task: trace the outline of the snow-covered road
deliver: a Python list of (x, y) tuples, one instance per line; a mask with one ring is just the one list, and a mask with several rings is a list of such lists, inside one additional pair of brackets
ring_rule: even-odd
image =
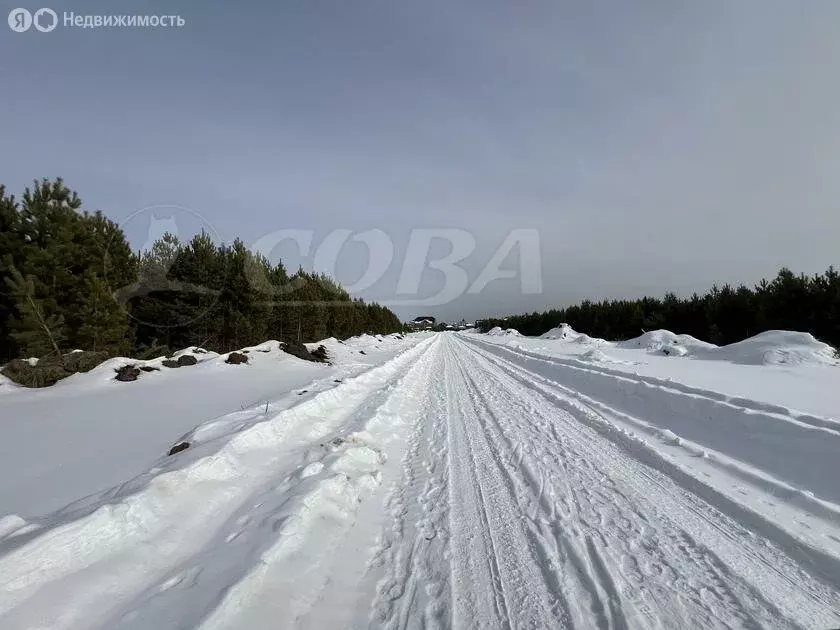
[(36, 529), (0, 540), (0, 626), (4, 628), (484, 628), (830, 628), (840, 626), (840, 497), (837, 484), (840, 426), (836, 422), (647, 378), (564, 362), (486, 343), (476, 336), (445, 333), (425, 338), (388, 361), (231, 435), (216, 449), (151, 472), (84, 512), (53, 516)]

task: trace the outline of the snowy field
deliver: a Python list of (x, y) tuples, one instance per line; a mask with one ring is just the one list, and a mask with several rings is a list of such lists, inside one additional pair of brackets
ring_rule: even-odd
[[(287, 355), (273, 341), (249, 349), (249, 365), (228, 365), (216, 354), (197, 355), (197, 366), (144, 373), (136, 383), (114, 382), (114, 368), (129, 360), (118, 359), (38, 392), (0, 383), (0, 628), (156, 628), (832, 628), (840, 626), (840, 370), (832, 350), (803, 334), (774, 331), (722, 348), (662, 330), (616, 344), (593, 339), (563, 326), (538, 339), (503, 330), (328, 340), (331, 365), (308, 363)], [(191, 447), (168, 457), (169, 448), (183, 440)]]

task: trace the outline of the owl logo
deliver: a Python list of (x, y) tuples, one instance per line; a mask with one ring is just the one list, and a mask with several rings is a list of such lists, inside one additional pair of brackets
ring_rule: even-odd
[[(190, 314), (190, 320), (164, 321), (147, 321), (140, 319), (133, 309), (128, 309), (129, 316), (137, 322), (149, 327), (162, 329), (189, 324), (215, 305), (219, 291), (200, 284), (194, 284), (169, 277), (168, 267), (174, 260), (166, 254), (174, 254), (179, 246), (169, 240), (155, 252), (155, 244), (169, 234), (179, 241), (191, 239), (196, 224), (216, 242), (222, 242), (215, 230), (199, 213), (181, 206), (156, 204), (141, 208), (130, 214), (119, 226), (124, 234), (133, 226), (139, 242), (143, 238), (143, 243), (136, 252), (140, 260), (137, 280), (125, 286), (111, 287), (114, 296), (120, 304), (126, 304), (133, 299), (142, 297), (157, 291), (174, 291), (182, 293), (197, 293), (210, 297), (203, 311)], [(108, 282), (107, 264), (105, 275)], [(220, 273), (227, 273), (225, 268)]]
[(172, 235), (178, 237), (178, 228), (174, 215), (167, 216), (159, 218), (153, 214), (151, 214), (146, 240), (140, 251), (151, 251), (153, 244), (167, 233)]

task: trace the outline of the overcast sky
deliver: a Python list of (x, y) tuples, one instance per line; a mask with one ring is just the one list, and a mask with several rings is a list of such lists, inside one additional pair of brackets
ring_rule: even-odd
[[(440, 271), (426, 270), (417, 295), (396, 295), (412, 228), (459, 228), (473, 235), (476, 250), (461, 263), (471, 284), (512, 230), (531, 229), (539, 238), (542, 292), (524, 294), (517, 246), (502, 266), (518, 274), (441, 306), (397, 306), (402, 318), (426, 313), (449, 319), (531, 310), (593, 298), (699, 291), (716, 282), (754, 282), (784, 266), (810, 273), (840, 261), (840, 2), (773, 0), (653, 1), (459, 0), (282, 0), (268, 3), (53, 2), (60, 24), (54, 32), (0, 32), (1, 182), (17, 194), (36, 177), (63, 176), (91, 208), (124, 222), (133, 245), (141, 248), (155, 229), (174, 225), (183, 239), (202, 223), (226, 242), (240, 235), (249, 245), (280, 229), (315, 230), (310, 256), (299, 258), (287, 241), (272, 252), (293, 267), (306, 266), (332, 229), (382, 230), (394, 244), (393, 264), (363, 295), (386, 301), (432, 297), (446, 283)], [(63, 26), (63, 14), (181, 14), (184, 28), (73, 28)], [(365, 247), (352, 242), (340, 252), (337, 276), (351, 285), (365, 272)], [(160, 208), (132, 215), (152, 203), (189, 209)], [(447, 246), (436, 240), (432, 259), (446, 253)], [(374, 257), (388, 257), (380, 244)]]

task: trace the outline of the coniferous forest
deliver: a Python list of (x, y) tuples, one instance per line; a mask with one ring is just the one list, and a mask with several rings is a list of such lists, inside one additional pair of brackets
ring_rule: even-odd
[(638, 299), (587, 301), (565, 308), (479, 321), (479, 328), (484, 331), (496, 326), (515, 329), (525, 335), (541, 335), (563, 322), (591, 336), (614, 340), (634, 338), (646, 331), (664, 328), (680, 334), (689, 334), (700, 339), (720, 345), (733, 343), (767, 330), (779, 329), (809, 332), (822, 341), (836, 347), (840, 346), (840, 274), (831, 266), (825, 273), (809, 276), (796, 274), (784, 267), (772, 281), (763, 280), (754, 287), (725, 285), (721, 287), (714, 286), (702, 296), (696, 293), (686, 299), (669, 292), (662, 298), (645, 297)]
[(191, 345), (223, 352), (271, 339), (299, 343), (333, 336), (343, 338), (362, 333), (386, 333), (402, 330), (402, 323), (387, 307), (353, 298), (330, 277), (299, 270), (291, 273), (280, 263), (275, 264), (252, 252), (239, 239), (228, 245), (217, 245), (204, 233), (185, 243), (167, 233), (149, 251), (133, 252), (120, 227), (101, 213), (82, 210), (82, 200), (59, 179), (35, 181), (19, 201), (0, 186), (0, 332), (0, 364), (18, 357), (59, 356), (77, 348), (109, 355), (156, 356)]

